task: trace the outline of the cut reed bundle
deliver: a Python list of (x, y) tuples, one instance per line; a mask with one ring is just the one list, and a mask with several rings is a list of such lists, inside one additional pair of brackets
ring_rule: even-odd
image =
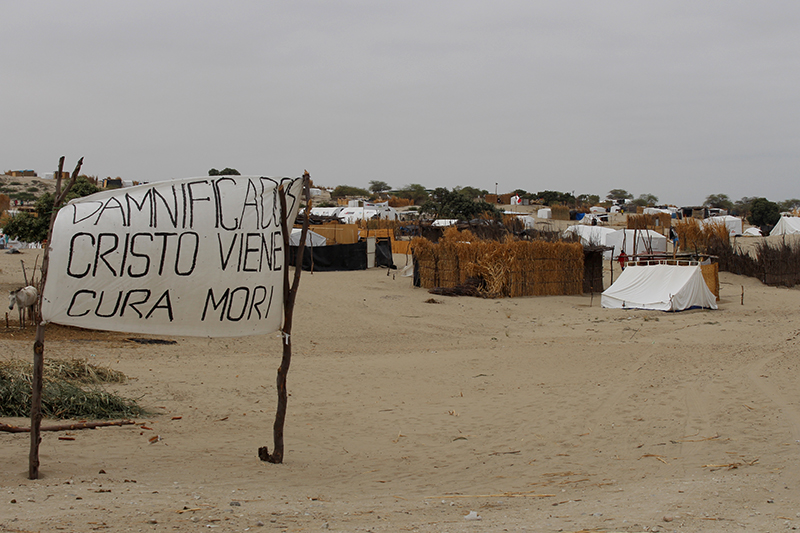
[[(45, 361), (43, 384), (42, 411), (44, 416), (54, 418), (82, 418), (97, 419), (126, 418), (146, 414), (145, 410), (137, 405), (136, 401), (107, 392), (100, 387), (104, 383), (123, 383), (127, 378), (121, 372), (91, 364), (84, 360), (70, 360), (50, 359)], [(0, 361), (0, 416), (19, 417), (29, 416), (31, 401), (32, 363), (18, 360)]]

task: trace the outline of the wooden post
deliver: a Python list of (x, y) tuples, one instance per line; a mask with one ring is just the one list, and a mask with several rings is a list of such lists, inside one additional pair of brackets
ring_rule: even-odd
[(24, 263), (24, 260), (20, 260), (23, 274), (25, 286), (28, 286), (29, 284), (27, 276), (27, 274)]
[[(292, 349), (291, 336), (293, 317), (293, 311), (302, 270), (303, 254), (309, 223), (309, 213), (307, 209), (296, 256), (293, 280), (290, 287), (289, 276), (290, 257), (289, 252), (289, 240), (291, 227), (287, 218), (287, 207), (285, 190), (281, 187), (278, 192), (281, 209), (281, 225), (283, 236), (284, 250), (284, 323), (281, 331), (283, 351), (281, 364), (277, 372), (277, 383), (278, 401), (276, 415), (273, 427), (273, 451), (270, 455), (267, 445), (258, 449), (258, 455), (261, 460), (275, 464), (283, 463), (284, 449), (283, 434), (288, 398), (288, 394), (286, 386), (288, 372), (291, 362)], [(307, 206), (310, 200), (310, 177), (307, 171), (303, 174), (303, 186)]]
[(62, 156), (59, 161), (55, 196), (45, 248), (43, 254), (41, 284), (42, 290), (39, 291), (39, 300), (36, 333), (33, 348), (33, 366), (31, 408), (31, 438), (29, 458), (29, 479), (39, 479), (39, 445), (41, 441), (40, 431), (42, 416), (41, 407), (43, 380), (44, 341), (45, 325), (42, 320), (41, 313), (42, 299), (47, 276), (49, 248), (57, 212), (63, 203), (66, 196), (76, 180), (84, 158), (79, 160), (66, 187), (61, 192), (61, 175), (65, 158)]

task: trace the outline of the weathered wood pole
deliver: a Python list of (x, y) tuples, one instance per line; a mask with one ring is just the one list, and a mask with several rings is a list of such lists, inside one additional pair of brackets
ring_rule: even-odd
[(79, 160), (66, 187), (61, 192), (61, 175), (65, 158), (62, 156), (59, 161), (56, 189), (47, 238), (43, 254), (42, 267), (42, 275), (40, 279), (39, 302), (36, 320), (37, 326), (33, 348), (33, 365), (31, 407), (30, 413), (31, 417), (31, 438), (29, 458), (29, 479), (39, 479), (39, 445), (41, 441), (41, 436), (40, 432), (42, 416), (41, 406), (43, 382), (44, 339), (45, 325), (42, 320), (41, 311), (42, 297), (47, 276), (49, 248), (57, 212), (75, 181), (82, 165), (83, 157)]
[(289, 242), (291, 227), (290, 223), (287, 219), (287, 206), (285, 190), (280, 186), (278, 193), (281, 209), (281, 226), (283, 235), (284, 255), (284, 319), (281, 331), (283, 350), (281, 364), (277, 372), (277, 385), (278, 401), (276, 415), (273, 427), (273, 451), (270, 455), (267, 445), (259, 448), (258, 455), (261, 460), (275, 464), (282, 464), (284, 454), (284, 443), (283, 438), (285, 418), (288, 400), (288, 394), (286, 386), (292, 353), (291, 334), (293, 318), (293, 311), (302, 270), (303, 253), (309, 225), (310, 205), (310, 177), (307, 171), (303, 174), (303, 188), (307, 207), (298, 248), (295, 260), (295, 268), (292, 282), (290, 287), (289, 276), (290, 257), (289, 252)]

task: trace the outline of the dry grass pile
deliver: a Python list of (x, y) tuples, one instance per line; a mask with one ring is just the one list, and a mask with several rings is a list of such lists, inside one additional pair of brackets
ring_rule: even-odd
[(479, 280), (478, 294), (488, 297), (516, 297), (521, 296), (581, 294), (583, 281), (583, 249), (580, 244), (574, 243), (515, 240), (509, 236), (502, 242), (476, 239), (473, 235), (460, 233), (452, 227), (437, 245), (423, 239), (416, 239), (411, 243), (418, 270), (420, 286), (424, 288), (452, 289), (467, 284), (474, 285), (473, 279)]
[[(42, 411), (44, 416), (50, 418), (97, 419), (124, 418), (140, 416), (147, 412), (134, 401), (105, 391), (101, 385), (108, 383), (122, 383), (128, 378), (121, 372), (91, 364), (84, 360), (72, 360), (50, 359), (45, 361), (43, 378)], [(30, 414), (33, 366), (30, 362), (18, 360), (0, 361), (0, 416), (15, 417), (26, 417)]]
[(502, 222), (503, 226), (510, 232), (515, 235), (519, 235), (521, 233), (526, 229), (523, 221), (518, 216), (514, 215), (503, 215)]

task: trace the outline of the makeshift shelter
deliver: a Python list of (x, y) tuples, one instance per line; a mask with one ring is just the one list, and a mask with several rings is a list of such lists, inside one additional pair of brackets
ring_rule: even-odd
[(345, 208), (341, 207), (312, 207), (311, 212), (312, 215), (320, 217), (335, 217)]
[(588, 225), (596, 225), (599, 223), (605, 223), (609, 222), (609, 214), (593, 214), (589, 213), (591, 214), (586, 214), (580, 218), (581, 224)]
[(612, 256), (615, 260), (623, 249), (628, 256), (654, 253), (665, 253), (667, 249), (667, 237), (657, 232), (650, 230), (621, 229), (607, 235), (605, 245), (613, 248)]
[(535, 229), (535, 218), (531, 216), (527, 215), (524, 215), (517, 218), (522, 221), (526, 230), (529, 229)]
[(552, 212), (551, 208), (542, 208), (537, 210), (537, 218), (546, 219), (551, 219), (552, 217)]
[(706, 284), (698, 264), (684, 266), (680, 265), (657, 264), (644, 266), (634, 265), (628, 266), (608, 289), (602, 293), (601, 304), (604, 308), (626, 309), (630, 308), (669, 311), (678, 311), (694, 308), (702, 308), (717, 309), (716, 298)]
[(367, 204), (362, 207), (347, 207), (341, 210), (336, 216), (345, 224), (353, 224), (360, 220), (384, 219), (387, 220), (399, 220), (399, 213), (393, 208), (383, 204)]
[(800, 217), (782, 216), (781, 217), (776, 225), (770, 233), (770, 236), (777, 235), (785, 235), (800, 234)]
[[(370, 237), (351, 244), (342, 244), (322, 246), (305, 247), (303, 251), (302, 269), (309, 271), (341, 271), (364, 270), (374, 267), (383, 266), (394, 268), (391, 243), (388, 239), (378, 239)], [(290, 245), (290, 265), (295, 266), (297, 246)]]
[(667, 214), (671, 215), (671, 211), (668, 209), (662, 208), (646, 207), (642, 209), (642, 214), (649, 214), (654, 215), (663, 214)]
[[(307, 233), (305, 246), (312, 247), (326, 246), (327, 242), (327, 238), (308, 229)], [(298, 228), (293, 228), (291, 232), (289, 241), (291, 246), (299, 246), (302, 232), (302, 229)]]
[(715, 216), (704, 219), (702, 224), (707, 225), (716, 224), (725, 226), (729, 234), (735, 235), (739, 235), (743, 234), (743, 223), (741, 218), (726, 215), (724, 216)]
[[(579, 236), (581, 244), (585, 247), (588, 246), (607, 246), (607, 236), (616, 232), (616, 230), (607, 227), (580, 225), (574, 225), (568, 227), (563, 233), (564, 236), (575, 235)], [(611, 249), (603, 253), (604, 259), (611, 259)]]
[(743, 233), (744, 236), (758, 236), (758, 237), (762, 236), (762, 232), (761, 232), (760, 228), (755, 227), (751, 227), (746, 229)]
[(447, 227), (456, 225), (458, 223), (458, 219), (437, 219), (432, 221), (431, 226), (436, 227)]

